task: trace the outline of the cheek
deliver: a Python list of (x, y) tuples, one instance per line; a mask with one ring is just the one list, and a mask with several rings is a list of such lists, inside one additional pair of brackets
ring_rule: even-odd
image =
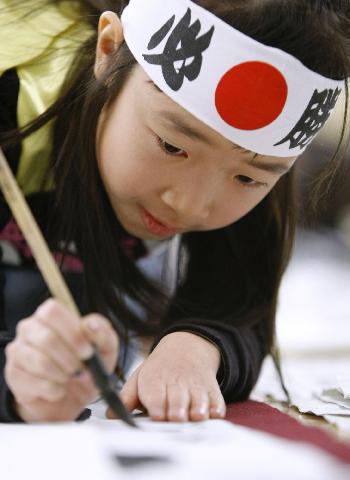
[(270, 189), (268, 191), (264, 190), (251, 191), (247, 188), (238, 186), (233, 191), (227, 194), (226, 198), (222, 198), (216, 209), (212, 217), (212, 228), (221, 228), (227, 226), (236, 222), (253, 210), (269, 193)]
[(106, 188), (109, 193), (116, 197), (125, 198), (130, 198), (142, 195), (147, 191), (152, 189), (152, 182), (154, 182), (154, 176), (149, 164), (149, 156), (146, 150), (142, 146), (142, 142), (136, 139), (129, 129), (119, 129), (118, 133), (107, 129), (105, 132), (101, 141), (99, 153), (99, 167), (102, 178)]

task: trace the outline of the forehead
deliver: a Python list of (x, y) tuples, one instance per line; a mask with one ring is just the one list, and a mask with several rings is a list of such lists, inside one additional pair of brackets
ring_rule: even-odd
[(152, 119), (155, 123), (165, 125), (170, 131), (182, 134), (190, 139), (194, 142), (200, 142), (212, 148), (221, 149), (227, 151), (238, 150), (251, 157), (250, 164), (259, 168), (260, 165), (265, 163), (265, 170), (276, 173), (283, 174), (287, 172), (294, 163), (297, 157), (288, 157), (280, 159), (279, 157), (266, 157), (276, 160), (271, 162), (262, 162), (263, 156), (247, 150), (233, 143), (222, 135), (214, 130), (178, 104), (158, 88), (150, 78), (138, 64), (134, 71), (137, 93), (136, 98), (140, 99), (143, 104), (145, 114), (148, 119)]

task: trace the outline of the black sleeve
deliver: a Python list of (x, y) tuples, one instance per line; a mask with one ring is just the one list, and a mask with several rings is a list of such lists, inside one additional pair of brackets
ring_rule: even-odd
[(4, 375), (5, 361), (5, 347), (12, 339), (6, 332), (2, 330), (2, 325), (0, 324), (0, 344), (0, 423), (6, 423), (23, 422), (21, 418), (17, 415), (12, 407), (13, 401), (13, 396), (7, 385), (5, 381)]
[[(11, 408), (13, 397), (4, 379), (5, 357), (5, 347), (13, 338), (13, 334), (10, 333), (4, 317), (3, 293), (5, 280), (3, 275), (0, 271), (0, 422), (21, 422), (21, 420)], [(17, 74), (15, 70), (8, 70), (0, 78), (0, 133), (17, 128), (17, 105), (19, 89), (19, 82)], [(20, 145), (11, 149), (5, 150), (6, 157), (12, 169), (15, 173), (17, 169), (20, 152)], [(10, 216), (9, 211), (1, 195), (0, 196), (0, 229), (6, 224)]]
[(202, 336), (217, 345), (221, 353), (221, 365), (217, 376), (220, 387), (226, 402), (231, 402), (243, 400), (248, 397), (258, 378), (263, 360), (266, 355), (268, 350), (266, 336), (264, 332), (263, 323), (254, 327), (237, 327), (215, 321), (199, 319), (189, 319), (177, 322), (162, 332), (161, 336), (156, 343), (163, 337), (168, 334), (179, 331), (187, 331)]
[(5, 356), (5, 349), (8, 343), (10, 343), (13, 339), (13, 333), (10, 332), (5, 320), (4, 314), (3, 295), (5, 278), (0, 269), (0, 422), (5, 423), (22, 422), (21, 418), (14, 411), (11, 406), (13, 403), (13, 396), (7, 385), (4, 377), (5, 363), (6, 359)]

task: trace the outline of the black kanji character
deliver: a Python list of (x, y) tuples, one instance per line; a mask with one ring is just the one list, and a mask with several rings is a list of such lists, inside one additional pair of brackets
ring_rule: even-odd
[(328, 119), (335, 106), (341, 92), (341, 89), (327, 89), (321, 92), (315, 91), (309, 104), (296, 126), (293, 129), (285, 138), (273, 146), (277, 146), (289, 141), (290, 145), (289, 149), (293, 149), (299, 147), (302, 149), (308, 145), (324, 125)]
[[(183, 85), (184, 77), (191, 81), (195, 80), (200, 74), (203, 59), (202, 54), (209, 46), (215, 29), (214, 26), (206, 33), (197, 38), (202, 26), (199, 20), (195, 21), (191, 26), (191, 10), (189, 7), (187, 12), (175, 28), (169, 37), (165, 46), (163, 53), (151, 55), (143, 55), (144, 59), (150, 64), (161, 65), (164, 78), (166, 82), (174, 91), (178, 91)], [(175, 15), (174, 15), (153, 35), (148, 45), (148, 50), (151, 50), (158, 46), (171, 30), (175, 21)], [(182, 62), (180, 68), (176, 69), (175, 62)], [(189, 59), (192, 62), (188, 63)]]

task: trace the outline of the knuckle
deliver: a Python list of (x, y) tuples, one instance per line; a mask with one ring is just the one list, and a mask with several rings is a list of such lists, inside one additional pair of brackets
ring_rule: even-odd
[(16, 329), (16, 336), (21, 337), (25, 336), (30, 328), (32, 321), (31, 319), (24, 319), (26, 320), (22, 320), (17, 324)]
[(49, 360), (45, 355), (41, 354), (38, 353), (37, 355), (33, 356), (32, 360), (35, 371), (40, 374), (43, 373), (47, 373), (51, 372), (52, 368), (51, 364)]
[(45, 346), (50, 349), (55, 349), (55, 347), (57, 343), (57, 338), (55, 332), (47, 328), (43, 329), (41, 329), (39, 334), (39, 330), (38, 332), (39, 340), (41, 345)]
[(110, 323), (106, 318), (99, 314), (95, 313), (93, 313), (86, 317), (86, 321), (88, 326), (90, 330), (100, 334), (105, 335), (106, 333), (110, 334), (114, 331), (113, 330)]
[(7, 345), (5, 349), (5, 354), (7, 362), (8, 363), (16, 363), (19, 357), (22, 353), (22, 349), (18, 340), (15, 340)]
[(5, 352), (5, 355), (8, 360), (9, 359), (13, 356), (16, 350), (15, 340), (6, 345), (4, 352)]
[(14, 368), (12, 364), (12, 363), (7, 362), (5, 365), (4, 372), (4, 376), (6, 381), (10, 388), (11, 387), (13, 386), (13, 381), (12, 381), (14, 377)]
[(99, 343), (106, 345), (113, 346), (114, 348), (118, 346), (119, 342), (118, 336), (110, 321), (106, 318), (98, 314), (92, 314), (84, 318), (84, 322), (88, 329), (90, 333), (94, 335), (94, 339)]
[(51, 298), (47, 300), (37, 309), (37, 312), (40, 316), (40, 320), (46, 322), (44, 321), (48, 321), (52, 318), (57, 316), (62, 313), (62, 308), (58, 301), (52, 298)]
[(57, 386), (59, 385), (49, 382), (44, 382), (42, 385), (42, 390), (45, 397), (53, 401), (62, 399), (64, 396), (66, 392), (64, 388), (61, 386)]

